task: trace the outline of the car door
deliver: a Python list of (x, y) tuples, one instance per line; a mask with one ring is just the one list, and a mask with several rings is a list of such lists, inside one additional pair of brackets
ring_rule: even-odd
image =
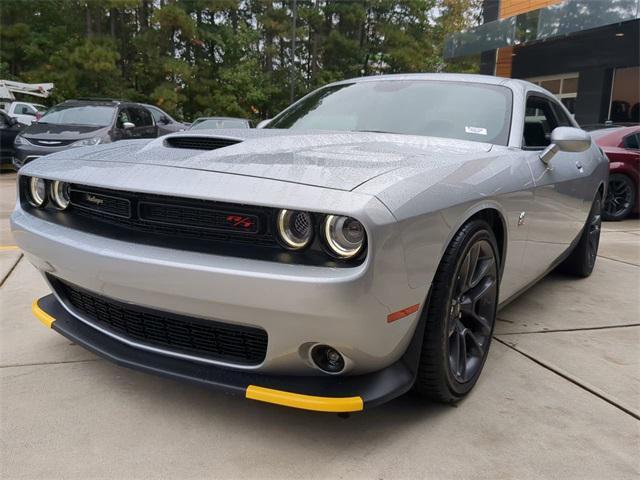
[(540, 161), (540, 154), (550, 143), (551, 133), (557, 126), (574, 126), (568, 118), (559, 118), (558, 111), (563, 112), (555, 101), (544, 95), (535, 93), (527, 96), (523, 141), (523, 150), (527, 155), (527, 160), (535, 182), (533, 203), (529, 211), (525, 213), (525, 221), (529, 223), (528, 237), (525, 250), (525, 261), (529, 266), (533, 278), (543, 274), (571, 245), (578, 236), (587, 218), (588, 210), (585, 206), (585, 169), (583, 153), (557, 152), (548, 165)]
[(21, 125), (17, 124), (13, 119), (3, 112), (0, 112), (0, 160), (3, 167), (7, 164), (11, 164), (14, 148), (14, 142), (15, 138), (20, 131)]

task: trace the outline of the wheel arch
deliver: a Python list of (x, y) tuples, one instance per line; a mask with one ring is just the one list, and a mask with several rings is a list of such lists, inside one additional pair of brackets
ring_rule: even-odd
[(506, 222), (502, 214), (496, 208), (484, 208), (471, 216), (461, 225), (463, 225), (474, 219), (481, 219), (487, 222), (491, 227), (496, 238), (500, 263), (500, 271), (502, 271), (506, 254), (507, 234)]
[(483, 203), (470, 208), (461, 218), (451, 230), (448, 238), (443, 247), (441, 254), (440, 259), (459, 230), (470, 221), (477, 219), (485, 220), (492, 229), (495, 236), (499, 251), (500, 271), (502, 273), (507, 252), (508, 238), (508, 230), (504, 212), (498, 204), (490, 203)]

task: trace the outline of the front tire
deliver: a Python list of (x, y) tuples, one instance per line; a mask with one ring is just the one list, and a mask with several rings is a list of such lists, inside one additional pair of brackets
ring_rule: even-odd
[(416, 382), (414, 388), (418, 393), (431, 400), (447, 403), (457, 402), (469, 393), (479, 378), (490, 347), (497, 309), (499, 285), (499, 258), (497, 244), (494, 233), (488, 223), (482, 220), (471, 220), (460, 229), (448, 247), (438, 268), (432, 286), (429, 302), (424, 312), (426, 319), (424, 338)]
[(574, 249), (569, 256), (560, 266), (560, 270), (565, 273), (576, 276), (585, 278), (591, 275), (596, 261), (600, 238), (602, 215), (602, 202), (601, 195), (598, 194), (593, 203), (586, 223), (581, 234), (580, 239)]

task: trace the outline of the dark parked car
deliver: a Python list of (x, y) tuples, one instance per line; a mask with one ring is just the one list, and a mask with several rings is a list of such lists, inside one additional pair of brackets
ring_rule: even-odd
[(199, 117), (191, 125), (190, 130), (203, 129), (231, 129), (235, 128), (246, 129), (251, 128), (250, 121), (246, 119), (230, 117)]
[[(81, 146), (91, 146), (126, 139), (154, 138), (170, 132), (164, 124), (162, 129), (155, 120), (150, 107), (142, 104), (115, 100), (68, 100), (49, 109), (38, 122), (34, 122), (16, 137), (15, 146), (14, 166), (17, 170), (26, 163), (38, 157), (70, 148)], [(168, 125), (174, 122), (167, 115)]]
[(597, 144), (605, 151), (610, 163), (610, 174), (607, 193), (603, 210), (603, 216), (605, 220), (615, 221), (625, 219), (632, 213), (637, 213), (640, 209), (639, 189), (640, 181), (640, 125), (629, 127), (621, 127), (601, 129), (590, 132)]
[(14, 139), (26, 125), (20, 123), (15, 119), (6, 114), (4, 111), (0, 111), (0, 169), (3, 170), (8, 169), (11, 165), (14, 152)]
[(177, 121), (168, 114), (158, 107), (151, 105), (143, 104), (151, 113), (157, 126), (159, 127), (160, 136), (167, 134), (186, 130), (189, 127), (183, 123)]

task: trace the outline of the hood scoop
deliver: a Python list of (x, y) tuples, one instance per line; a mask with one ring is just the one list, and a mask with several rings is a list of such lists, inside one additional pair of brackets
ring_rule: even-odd
[(201, 150), (213, 150), (241, 143), (241, 140), (226, 138), (199, 136), (177, 136), (166, 138), (164, 142), (167, 147), (174, 148)]

